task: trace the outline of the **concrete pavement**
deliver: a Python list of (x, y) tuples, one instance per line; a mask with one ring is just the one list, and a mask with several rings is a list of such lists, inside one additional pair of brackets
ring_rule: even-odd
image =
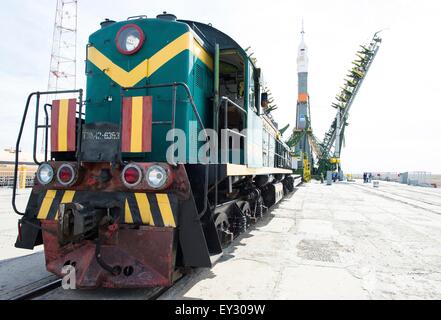
[[(17, 257), (28, 255), (42, 250), (42, 246), (33, 251), (14, 248), (18, 232), (17, 224), (20, 217), (14, 213), (11, 203), (12, 193), (12, 189), (6, 188), (0, 188), (0, 261)], [(31, 191), (31, 189), (24, 190), (18, 190), (17, 197), (17, 205), (20, 211), (24, 211)]]
[[(436, 206), (439, 202), (440, 190), (413, 187), (381, 182), (378, 190), (371, 185), (340, 183), (329, 186), (313, 183), (302, 186), (294, 195), (287, 199), (253, 230), (236, 241), (233, 247), (227, 249), (225, 256), (212, 270), (201, 271), (176, 288), (171, 290), (161, 299), (441, 299), (441, 215), (434, 213), (434, 207), (426, 208), (421, 203), (423, 196), (419, 193), (424, 192), (425, 205)], [(393, 193), (408, 199), (392, 199)]]

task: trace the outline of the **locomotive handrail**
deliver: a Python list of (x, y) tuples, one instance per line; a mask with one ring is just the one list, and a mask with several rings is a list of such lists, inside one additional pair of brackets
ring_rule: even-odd
[(47, 103), (44, 105), (45, 119), (45, 162), (49, 161), (48, 160), (47, 154), (48, 152), (48, 144), (49, 138), (48, 140), (49, 128), (53, 127), (50, 125), (49, 124), (49, 120), (48, 107), (52, 108), (52, 105)]
[[(193, 113), (194, 113), (201, 128), (204, 133), (206, 139), (208, 142), (209, 137), (206, 131), (206, 129), (199, 114), (190, 89), (186, 83), (182, 82), (174, 82), (172, 83), (158, 84), (154, 84), (136, 87), (123, 87), (120, 89), (124, 92), (125, 91), (129, 91), (145, 89), (165, 88), (169, 87), (173, 88), (172, 115), (172, 130), (175, 130), (175, 123), (176, 103), (177, 95), (176, 88), (181, 86), (185, 90), (188, 98), (192, 107)], [(205, 179), (204, 186), (204, 207), (202, 211), (198, 215), (198, 219), (202, 218), (205, 214), (208, 208), (208, 194), (209, 172), (209, 165), (206, 165)]]
[[(47, 162), (48, 161), (47, 152), (49, 148), (48, 144), (49, 142), (49, 131), (47, 130), (53, 126), (49, 125), (49, 117), (48, 108), (51, 108), (52, 110), (52, 104), (46, 103), (44, 106), (45, 118), (45, 125), (39, 126), (41, 125), (36, 126), (40, 129), (45, 129), (45, 162)], [(77, 110), (76, 115), (78, 115), (80, 117), (85, 116), (85, 113), (81, 113), (81, 116)]]
[[(83, 89), (77, 90), (52, 91), (42, 92), (33, 92), (28, 96), (25, 108), (20, 126), (19, 132), (16, 143), (15, 157), (14, 174), (13, 184), (12, 205), (14, 211), (19, 215), (24, 215), (25, 213), (18, 210), (16, 204), (16, 199), (18, 176), (19, 153), (21, 141), (28, 113), (31, 100), (35, 96), (37, 97), (36, 104), (36, 113), (34, 129), (34, 136), (33, 157), (34, 163), (38, 165), (39, 163), (36, 153), (37, 149), (36, 143), (37, 139), (39, 113), (40, 103), (40, 97), (43, 95), (52, 95), (74, 93), (79, 93), (80, 101), (80, 108), (79, 113), (82, 114), (82, 97)], [(79, 130), (78, 129), (79, 138), (81, 138), (81, 124)]]
[[(247, 111), (236, 103), (227, 97), (224, 96), (220, 98), (219, 108), (218, 106), (218, 111), (223, 104), (224, 108), (224, 129), (229, 133), (246, 139), (248, 137), (245, 135), (240, 133), (233, 130), (229, 129), (228, 124), (228, 109), (229, 105), (233, 106), (234, 107), (240, 111), (245, 114), (247, 114)], [(227, 164), (228, 162), (229, 164), (229, 137), (226, 133), (224, 136), (224, 144), (225, 148), (224, 153), (224, 158)]]
[(220, 100), (221, 100), (220, 104), (224, 103), (222, 102), (227, 102), (241, 111), (246, 114), (247, 112), (246, 110), (236, 103), (232, 101), (232, 100), (227, 97), (223, 96)]

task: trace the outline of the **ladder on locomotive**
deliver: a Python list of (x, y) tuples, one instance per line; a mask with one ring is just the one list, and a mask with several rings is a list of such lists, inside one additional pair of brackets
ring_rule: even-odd
[[(213, 125), (219, 136), (219, 142), (221, 153), (221, 163), (245, 164), (245, 146), (247, 137), (243, 130), (247, 128), (246, 90), (245, 85), (246, 74), (244, 66), (244, 60), (237, 50), (233, 49), (220, 50), (219, 59), (219, 88), (220, 94), (219, 105), (216, 109), (217, 113), (216, 118)], [(239, 159), (236, 158), (239, 154)]]
[[(78, 95), (77, 99), (76, 118), (75, 122), (76, 124), (76, 152), (67, 154), (68, 160), (72, 160), (77, 161), (79, 158), (79, 150), (81, 150), (82, 125), (84, 121), (85, 114), (83, 112), (83, 89), (78, 90), (49, 91), (47, 92), (34, 92), (29, 95), (25, 107), (16, 143), (16, 150), (20, 150), (21, 143), (26, 122), (29, 112), (31, 103), (33, 98), (36, 100), (35, 111), (33, 147), (33, 160), (36, 165), (40, 165), (43, 163), (48, 161), (53, 155), (49, 156), (49, 131), (53, 125), (50, 122), (49, 110), (52, 110), (52, 104), (47, 103), (42, 107), (45, 115), (44, 125), (40, 123), (41, 109), (41, 98), (45, 96), (49, 96), (53, 97), (61, 95)], [(12, 200), (12, 207), (15, 212), (20, 215), (24, 215), (24, 213), (19, 210), (16, 205), (17, 186), (18, 180), (19, 159), (20, 153), (16, 151), (15, 155), (14, 172), (14, 180)], [(45, 131), (44, 148), (44, 157), (43, 161), (39, 161), (37, 153), (38, 147), (38, 135), (41, 129)]]

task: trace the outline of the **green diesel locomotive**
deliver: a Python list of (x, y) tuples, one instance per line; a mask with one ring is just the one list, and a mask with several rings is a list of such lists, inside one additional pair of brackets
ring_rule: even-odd
[[(36, 100), (34, 159), (39, 166), (34, 185), (25, 213), (16, 208), (14, 188), (13, 207), (21, 216), (16, 247), (29, 249), (44, 244), (47, 269), (62, 277), (66, 266), (75, 267), (77, 288), (115, 287), (120, 288), (171, 286), (178, 273), (189, 267), (212, 267), (212, 257), (221, 253), (224, 247), (293, 190), (297, 181), (292, 169), (294, 161), (290, 150), (282, 141), (277, 125), (267, 111), (267, 94), (264, 90), (261, 70), (257, 68), (244, 49), (228, 36), (210, 25), (177, 19), (174, 15), (164, 13), (153, 19), (141, 16), (118, 22), (107, 20), (101, 23), (101, 29), (90, 35), (86, 59), (87, 93), (84, 99), (82, 90), (55, 92), (34, 92), (28, 99), (17, 144), (19, 149), (24, 126), (32, 99)], [(46, 131), (45, 159), (37, 159), (37, 136)], [(67, 97), (42, 106), (40, 102), (45, 95)], [(43, 111), (46, 115), (44, 123), (40, 124)]]

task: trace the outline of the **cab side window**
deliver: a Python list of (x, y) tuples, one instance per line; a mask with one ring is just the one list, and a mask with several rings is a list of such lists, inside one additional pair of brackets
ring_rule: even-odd
[(258, 111), (256, 107), (256, 90), (254, 69), (252, 65), (250, 65), (248, 75), (248, 105), (250, 109), (257, 113)]

